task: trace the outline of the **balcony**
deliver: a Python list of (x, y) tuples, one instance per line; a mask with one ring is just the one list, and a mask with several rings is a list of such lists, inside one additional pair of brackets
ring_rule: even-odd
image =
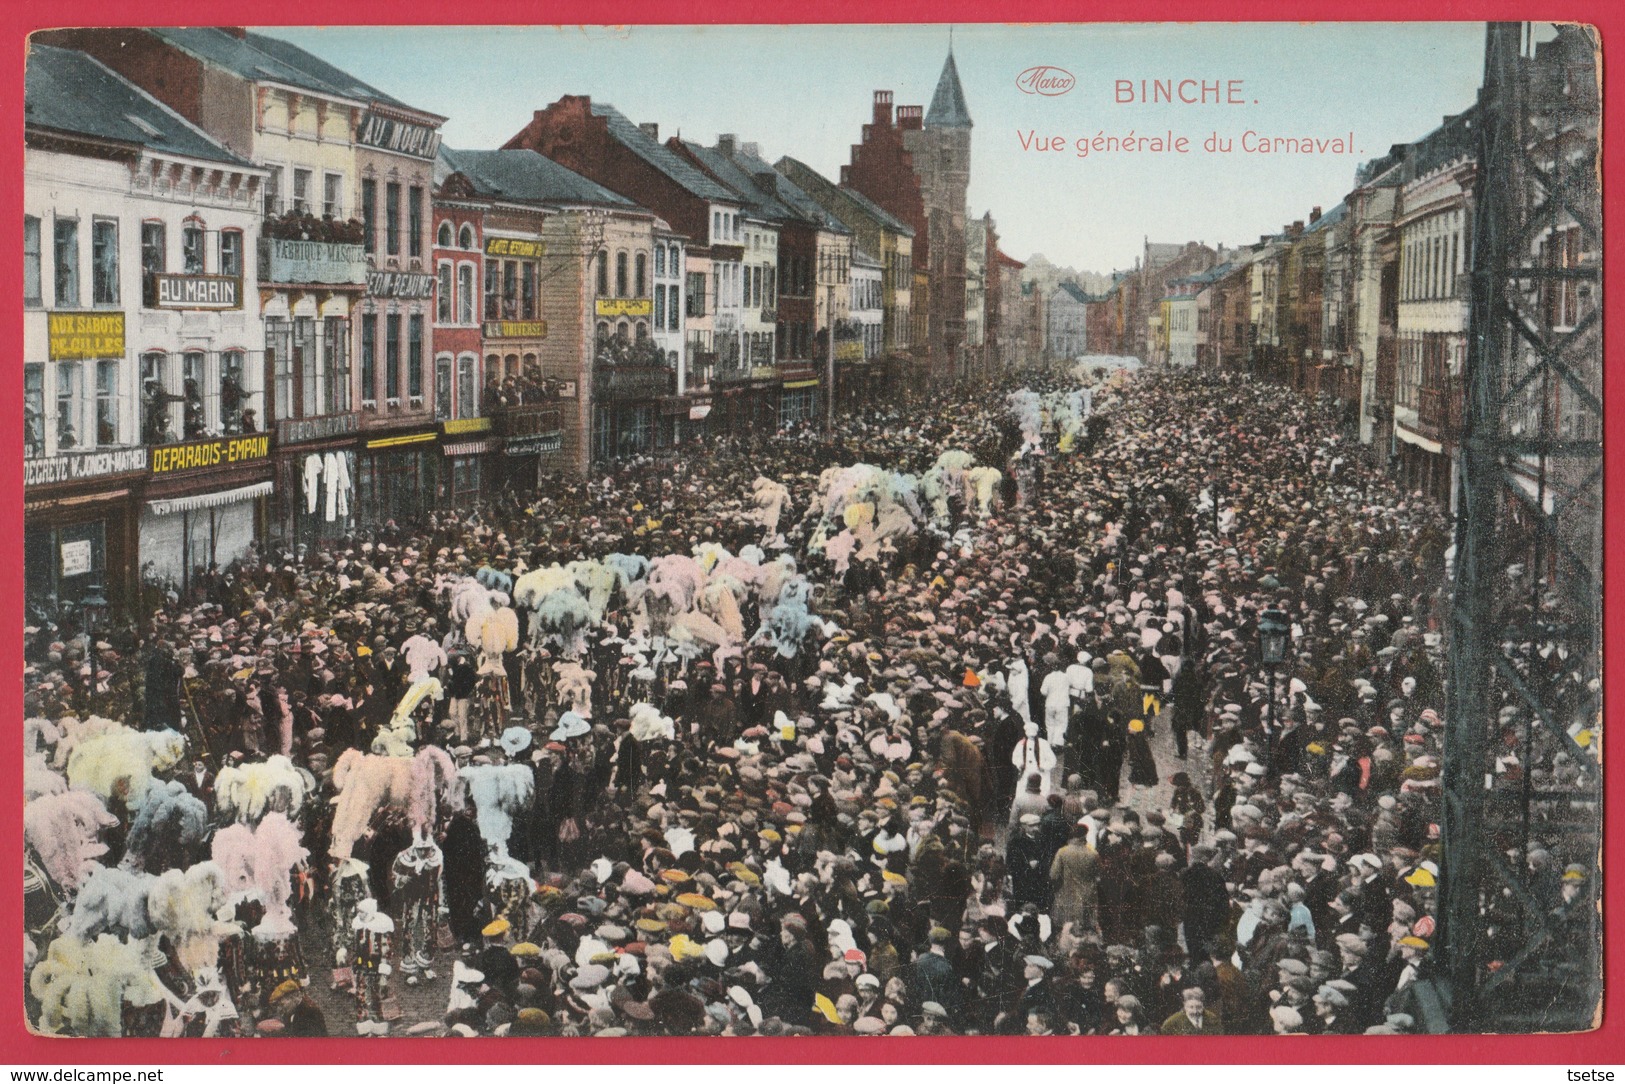
[(1460, 431), (1461, 409), (1459, 399), (1449, 387), (1444, 389), (1424, 387), (1418, 389), (1418, 401), (1417, 406), (1418, 424), (1427, 431), (1424, 435), (1437, 439), (1449, 438)]
[(259, 279), (264, 284), (309, 286), (318, 288), (363, 290), (366, 286), (368, 269), (364, 248), (360, 243), (288, 239), (265, 237), (260, 240), (259, 257)]

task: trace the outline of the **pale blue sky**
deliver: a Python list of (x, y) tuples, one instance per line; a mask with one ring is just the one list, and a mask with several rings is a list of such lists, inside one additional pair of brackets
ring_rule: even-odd
[[(1020, 260), (1040, 251), (1055, 262), (1098, 272), (1132, 265), (1146, 233), (1155, 241), (1251, 242), (1320, 206), (1330, 209), (1349, 191), (1357, 163), (1424, 134), (1473, 102), (1483, 72), (1483, 24), (1348, 24), (1240, 24), (960, 25), (954, 31), (954, 52), (974, 125), (970, 203), (974, 213), (992, 210), (1006, 252)], [(269, 28), (408, 103), (451, 117), (442, 131), (449, 146), (497, 147), (527, 122), (532, 112), (569, 93), (611, 102), (635, 121), (658, 121), (661, 132), (709, 143), (722, 131), (759, 144), (769, 161), (788, 153), (835, 178), (869, 117), (874, 89), (893, 89), (897, 104), (929, 104), (949, 44), (947, 26), (757, 26), (600, 28), (502, 27)], [(1174, 132), (1191, 139), (1191, 154), (1040, 154), (1022, 151), (1017, 132), (1029, 129), (1068, 137)], [(1115, 79), (1243, 79), (1246, 106), (1114, 104)], [(1269, 136), (1354, 137), (1353, 155), (1266, 156), (1241, 153), (1240, 138), (1249, 129)], [(1033, 96), (1016, 89), (1017, 74), (1036, 64), (1057, 65), (1076, 75), (1076, 88), (1062, 97)], [(1238, 141), (1228, 156), (1201, 153), (1202, 141), (1215, 130)]]

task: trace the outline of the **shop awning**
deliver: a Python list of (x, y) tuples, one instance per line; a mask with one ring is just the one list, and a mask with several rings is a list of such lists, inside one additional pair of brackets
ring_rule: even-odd
[(785, 382), (782, 387), (786, 390), (792, 390), (815, 387), (820, 383), (819, 379), (813, 378)]
[(1415, 432), (1396, 422), (1394, 429), (1396, 438), (1404, 442), (1409, 443), (1433, 454), (1440, 454), (1444, 451), (1440, 442), (1427, 438)]
[(273, 490), (273, 484), (270, 480), (238, 488), (169, 499), (154, 500), (147, 503), (147, 510), (154, 515), (164, 515), (201, 510), (247, 501), (270, 494)]
[(494, 442), (489, 439), (448, 444), (443, 444), (441, 449), (444, 456), (453, 457), (483, 454), (491, 450), (494, 446)]

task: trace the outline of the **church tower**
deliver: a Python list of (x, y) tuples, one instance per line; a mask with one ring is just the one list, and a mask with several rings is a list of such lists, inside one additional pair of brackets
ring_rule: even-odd
[(951, 44), (932, 99), (923, 117), (899, 115), (899, 126), (919, 179), (929, 237), (928, 254), (931, 288), (929, 300), (929, 338), (935, 379), (942, 381), (969, 377), (966, 344), (966, 211), (970, 164), (972, 123)]

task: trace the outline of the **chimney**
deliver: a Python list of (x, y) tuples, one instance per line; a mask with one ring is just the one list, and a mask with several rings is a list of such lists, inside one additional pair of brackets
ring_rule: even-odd
[(659, 141), (659, 130), (657, 122), (643, 122), (638, 124), (639, 130), (651, 139), (657, 142)]
[(900, 130), (923, 130), (923, 107), (918, 105), (911, 106), (899, 106), (896, 111), (897, 125)]
[(719, 134), (717, 138), (717, 149), (721, 154), (730, 159), (734, 158), (736, 143), (736, 135), (729, 133), (725, 134)]
[(755, 158), (760, 157), (760, 148), (758, 142), (745, 142), (740, 145), (741, 154), (746, 157)]
[(1308, 223), (1313, 224), (1318, 221), (1322, 214), (1322, 208), (1319, 206), (1314, 206), (1311, 211)]
[(241, 40), (245, 40), (246, 36), (246, 28), (239, 26), (233, 27), (223, 27), (224, 32), (236, 39)]
[(1296, 220), (1292, 223), (1291, 230), (1291, 235), (1296, 236), (1303, 232), (1304, 224), (1302, 220)]
[(893, 92), (889, 90), (878, 90), (874, 92), (873, 117), (872, 123), (877, 126), (890, 127), (892, 122), (892, 114)]

